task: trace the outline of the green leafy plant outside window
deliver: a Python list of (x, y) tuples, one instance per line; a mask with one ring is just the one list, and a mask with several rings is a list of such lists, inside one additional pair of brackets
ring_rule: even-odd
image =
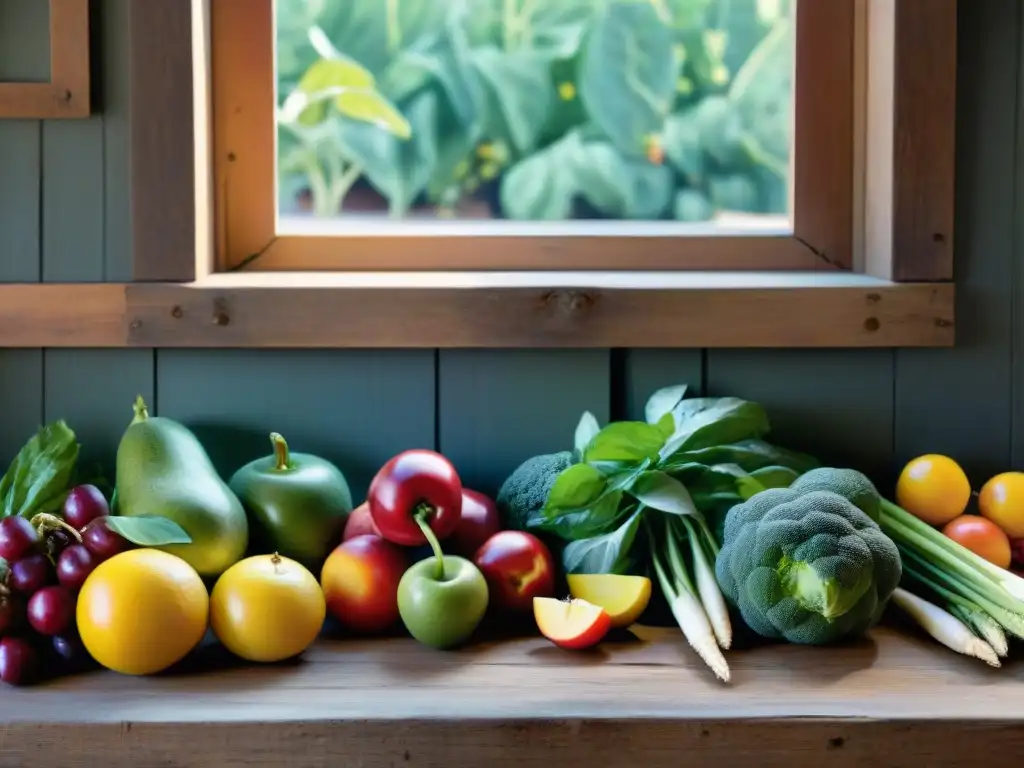
[(277, 0), (279, 195), (282, 214), (311, 213), (321, 218), (387, 212), (393, 217), (506, 219), (535, 222), (580, 219), (709, 221), (722, 211), (760, 215), (786, 215), (788, 205), (794, 36), (791, 0)]

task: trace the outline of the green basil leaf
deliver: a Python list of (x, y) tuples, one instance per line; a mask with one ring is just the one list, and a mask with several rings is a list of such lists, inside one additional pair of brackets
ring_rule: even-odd
[(62, 419), (40, 428), (19, 451), (0, 482), (0, 494), (3, 517), (18, 515), (30, 517), (41, 511), (55, 511), (62, 502), (75, 471), (80, 448), (75, 434)]
[(130, 517), (114, 516), (106, 516), (104, 520), (108, 528), (134, 544), (141, 546), (162, 546), (174, 544), (187, 544), (193, 541), (185, 530), (175, 522), (163, 517), (155, 516), (134, 516)]
[(657, 424), (666, 415), (670, 415), (684, 397), (688, 387), (683, 384), (663, 388), (653, 393), (649, 398), (645, 406), (645, 418), (648, 423)]
[(570, 466), (558, 475), (549, 493), (544, 509), (545, 517), (552, 518), (559, 510), (576, 510), (584, 508), (592, 504), (601, 496), (607, 484), (606, 478), (596, 469), (583, 463)]
[(680, 481), (663, 472), (657, 471), (650, 471), (642, 474), (629, 492), (647, 507), (671, 514), (682, 515), (697, 515), (698, 511), (688, 490)]
[(781, 466), (768, 466), (753, 471), (749, 474), (754, 478), (765, 488), (787, 488), (800, 476), (799, 472), (789, 467)]
[(577, 452), (580, 457), (584, 455), (587, 448), (596, 435), (600, 432), (600, 426), (595, 416), (591, 412), (587, 411), (582, 415), (575, 432), (574, 444)]
[(666, 438), (657, 426), (638, 421), (619, 421), (607, 425), (594, 437), (584, 456), (585, 461), (639, 461), (656, 458)]
[(643, 504), (615, 530), (603, 535), (572, 542), (566, 546), (562, 553), (562, 563), (565, 573), (580, 573), (595, 574), (608, 573), (621, 574), (629, 572), (632, 563), (631, 552), (642, 518)]
[(759, 439), (739, 441), (734, 443), (678, 452), (672, 457), (671, 465), (698, 463), (710, 465), (725, 463), (735, 463), (748, 472), (770, 466), (780, 466), (788, 468), (802, 474), (821, 465), (811, 456), (779, 448)]
[(562, 510), (549, 517), (542, 516), (536, 520), (531, 520), (528, 524), (528, 529), (553, 534), (567, 541), (579, 540), (603, 534), (615, 529), (622, 515), (620, 507), (623, 493), (619, 490), (609, 490), (591, 505), (583, 509)]
[(737, 398), (724, 398), (714, 399), (703, 398), (691, 400), (683, 400), (675, 412), (678, 424), (676, 431), (662, 447), (660, 457), (667, 460), (677, 452), (726, 444), (753, 438), (761, 438), (769, 432), (770, 426), (765, 410), (759, 404)]

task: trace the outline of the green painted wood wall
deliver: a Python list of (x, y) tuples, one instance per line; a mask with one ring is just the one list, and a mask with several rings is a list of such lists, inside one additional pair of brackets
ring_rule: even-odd
[[(758, 400), (769, 408), (778, 442), (870, 471), (885, 488), (903, 461), (926, 450), (950, 453), (962, 461), (976, 483), (1006, 466), (1024, 467), (1024, 284), (1021, 279), (1023, 219), (1019, 197), (1024, 136), (1021, 120), (1022, 4), (1013, 0), (971, 0), (961, 4), (957, 215), (958, 347), (950, 350), (748, 350), (406, 351), (0, 350), (0, 462), (4, 463), (42, 421), (66, 417), (80, 435), (86, 456), (110, 464), (137, 392), (147, 397), (157, 413), (184, 420), (200, 433), (224, 473), (267, 450), (267, 432), (281, 430), (297, 449), (321, 453), (341, 463), (361, 495), (375, 467), (401, 448), (436, 447), (453, 457), (468, 484), (492, 491), (521, 459), (538, 452), (568, 447), (578, 415), (588, 408), (602, 420), (640, 413), (646, 395), (658, 386), (684, 381), (709, 394), (733, 394)], [(101, 113), (88, 120), (66, 122), (0, 121), (0, 282), (128, 280), (131, 216), (127, 172), (127, 0), (96, 0), (94, 9)], [(40, 0), (0, 0), (0, 79), (39, 79), (47, 77), (46, 4)]]

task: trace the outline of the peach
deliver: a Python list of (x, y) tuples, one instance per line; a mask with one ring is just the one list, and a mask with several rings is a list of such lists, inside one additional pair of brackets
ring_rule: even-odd
[(321, 572), (321, 584), (326, 600), (328, 613), (344, 626), (357, 632), (368, 634), (383, 632), (395, 624), (399, 618), (397, 595), (398, 585), (408, 565), (404, 550), (377, 535), (365, 534), (347, 540), (334, 549), (325, 562)]
[(570, 649), (584, 649), (593, 647), (602, 640), (611, 628), (611, 621), (609, 615), (603, 608), (579, 599), (565, 600), (537, 597), (533, 602), (535, 619), (541, 633), (559, 647)]

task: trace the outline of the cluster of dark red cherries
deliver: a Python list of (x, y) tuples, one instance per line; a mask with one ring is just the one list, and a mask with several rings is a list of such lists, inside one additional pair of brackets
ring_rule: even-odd
[(69, 673), (88, 667), (91, 661), (79, 638), (76, 623), (76, 594), (97, 565), (132, 546), (128, 541), (107, 527), (105, 520), (110, 511), (107, 500), (97, 486), (86, 484), (73, 488), (66, 498), (60, 516), (46, 513), (37, 514), (31, 520), (17, 515), (0, 519), (0, 556), (6, 563), (6, 572), (0, 585), (0, 680), (11, 685), (27, 685), (45, 676)]

